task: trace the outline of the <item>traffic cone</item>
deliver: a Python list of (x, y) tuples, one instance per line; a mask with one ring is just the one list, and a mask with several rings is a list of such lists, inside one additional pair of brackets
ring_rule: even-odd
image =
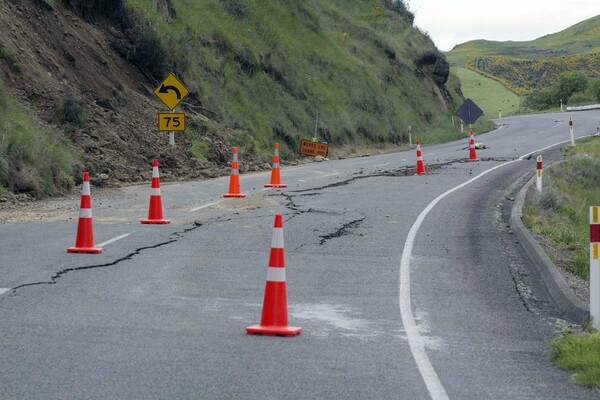
[(417, 170), (415, 175), (420, 175), (426, 172), (421, 150), (420, 143), (419, 141), (416, 142), (417, 150), (416, 148), (417, 158)]
[(271, 180), (269, 184), (265, 184), (264, 187), (285, 188), (287, 187), (287, 184), (281, 184), (280, 179), (280, 164), (279, 151), (279, 147), (278, 143), (275, 143), (272, 171), (271, 176)]
[(233, 157), (231, 167), (231, 171), (229, 187), (229, 192), (223, 195), (223, 197), (228, 198), (242, 198), (247, 196), (240, 192), (239, 172), (238, 155), (237, 156), (238, 151), (237, 147), (233, 147)]
[(246, 328), (247, 334), (259, 334), (271, 336), (277, 335), (284, 336), (294, 336), (301, 333), (301, 327), (296, 327), (288, 326), (288, 324), (284, 252), (282, 214), (276, 214), (275, 218), (268, 272), (267, 276), (261, 321), (259, 325), (254, 325)]
[(102, 249), (94, 247), (93, 231), (92, 210), (89, 177), (89, 173), (84, 171), (79, 217), (77, 232), (76, 243), (74, 247), (67, 248), (68, 253), (86, 253), (97, 254), (101, 253)]
[(470, 150), (469, 157), (469, 161), (479, 161), (479, 159), (477, 157), (475, 145), (474, 136), (474, 132), (472, 129), (470, 132), (470, 137), (469, 152)]
[(171, 220), (163, 219), (163, 214), (162, 205), (160, 184), (159, 177), (158, 160), (153, 160), (153, 170), (151, 188), (151, 193), (149, 207), (148, 218), (140, 221), (143, 224), (169, 224)]

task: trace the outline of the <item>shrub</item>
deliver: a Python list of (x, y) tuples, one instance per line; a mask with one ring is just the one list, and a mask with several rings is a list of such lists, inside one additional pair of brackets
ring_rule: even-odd
[(59, 109), (57, 113), (57, 117), (59, 122), (66, 123), (70, 123), (75, 126), (82, 127), (86, 123), (88, 116), (89, 111), (87, 107), (83, 101), (76, 99), (72, 97), (68, 97), (63, 103)]
[(599, 78), (592, 80), (590, 83), (590, 89), (591, 95), (595, 102), (596, 101), (600, 101), (600, 78)]

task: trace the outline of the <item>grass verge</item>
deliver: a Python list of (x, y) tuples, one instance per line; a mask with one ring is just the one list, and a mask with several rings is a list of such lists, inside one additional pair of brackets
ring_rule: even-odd
[(559, 367), (572, 373), (573, 382), (580, 385), (591, 387), (600, 387), (600, 333), (576, 332), (572, 331), (552, 341), (551, 344), (553, 351), (551, 358), (554, 363)]
[[(524, 222), (534, 234), (541, 235), (557, 251), (548, 253), (554, 262), (567, 268), (579, 276), (589, 281), (589, 206), (600, 205), (600, 136), (579, 140), (576, 147), (568, 147), (565, 152), (565, 161), (544, 170), (543, 191), (541, 195), (534, 191), (526, 200), (523, 218)], [(589, 332), (590, 327), (584, 327), (584, 332), (572, 330), (564, 333), (550, 343), (553, 350), (551, 360), (560, 368), (572, 373), (574, 382), (581, 385), (600, 388), (600, 332)]]

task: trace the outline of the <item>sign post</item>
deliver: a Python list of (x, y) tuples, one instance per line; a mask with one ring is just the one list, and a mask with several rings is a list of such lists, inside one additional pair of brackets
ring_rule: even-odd
[(175, 146), (174, 133), (176, 131), (181, 131), (185, 130), (185, 114), (179, 113), (174, 113), (174, 108), (182, 101), (186, 98), (189, 93), (188, 89), (172, 72), (155, 88), (154, 93), (171, 111), (169, 114), (165, 113), (159, 113), (158, 122), (159, 131), (169, 131), (169, 143), (171, 146)]
[(571, 141), (571, 145), (574, 146), (575, 146), (574, 132), (573, 127), (573, 121), (571, 117), (570, 116), (569, 123), (570, 137)]
[(537, 191), (542, 194), (542, 179), (543, 175), (542, 166), (542, 157), (541, 155), (537, 157)]
[(600, 248), (600, 207), (594, 206), (590, 208), (590, 317), (592, 321), (592, 325), (597, 329), (600, 329)]

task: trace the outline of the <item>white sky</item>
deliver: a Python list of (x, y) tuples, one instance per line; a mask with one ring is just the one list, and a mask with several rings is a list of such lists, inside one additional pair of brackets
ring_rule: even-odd
[(437, 0), (404, 0), (415, 14), (415, 25), (430, 36), (440, 50), (449, 52), (455, 45), (474, 39), (484, 39), (501, 41), (510, 40), (518, 41), (529, 40), (560, 31), (577, 23), (600, 14), (600, 0)]

